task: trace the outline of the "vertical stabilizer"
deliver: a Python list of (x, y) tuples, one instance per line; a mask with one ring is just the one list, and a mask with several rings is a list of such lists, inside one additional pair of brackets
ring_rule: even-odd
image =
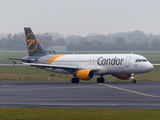
[(48, 54), (44, 51), (44, 50), (40, 44), (38, 40), (35, 36), (30, 27), (26, 27), (24, 28), (27, 45), (28, 51), (29, 56), (40, 56)]

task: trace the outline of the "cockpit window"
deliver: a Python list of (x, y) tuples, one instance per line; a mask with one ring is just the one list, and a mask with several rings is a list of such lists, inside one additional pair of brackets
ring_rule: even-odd
[(143, 62), (147, 62), (147, 60), (146, 59), (142, 59)]
[(136, 62), (147, 62), (147, 60), (145, 59), (136, 59), (135, 63)]

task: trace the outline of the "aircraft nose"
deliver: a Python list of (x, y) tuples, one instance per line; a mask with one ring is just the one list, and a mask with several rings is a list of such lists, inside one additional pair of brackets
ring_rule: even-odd
[(152, 70), (153, 68), (153, 66), (150, 62), (148, 65), (147, 63), (146, 69), (148, 72)]

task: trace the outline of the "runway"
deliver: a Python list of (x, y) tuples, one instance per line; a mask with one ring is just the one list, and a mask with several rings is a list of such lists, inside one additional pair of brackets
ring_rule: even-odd
[(98, 84), (95, 82), (82, 82), (82, 81), (78, 84), (73, 84), (69, 82), (50, 82), (52, 81), (44, 82), (27, 82), (19, 81), (21, 82), (11, 81), (0, 81), (0, 107), (3, 108), (117, 108), (140, 109), (142, 108), (147, 109), (160, 109), (160, 82), (138, 82), (135, 84), (128, 82), (107, 82), (103, 84)]

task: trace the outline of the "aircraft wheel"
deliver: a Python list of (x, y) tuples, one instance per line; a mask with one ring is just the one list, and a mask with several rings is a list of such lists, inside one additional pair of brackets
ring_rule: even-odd
[(77, 78), (72, 78), (71, 81), (73, 83), (79, 83), (79, 79)]
[(136, 80), (134, 79), (131, 80), (132, 83), (136, 83)]
[(97, 83), (104, 83), (105, 81), (106, 80), (102, 77), (98, 77), (100, 78), (97, 78)]
[(100, 83), (100, 78), (97, 78), (97, 83)]

